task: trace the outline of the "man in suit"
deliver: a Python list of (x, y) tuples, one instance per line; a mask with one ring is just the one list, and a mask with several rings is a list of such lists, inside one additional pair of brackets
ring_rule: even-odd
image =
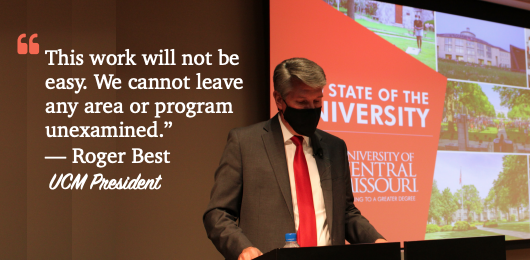
[(216, 247), (226, 259), (250, 260), (273, 249), (283, 247), (285, 242), (284, 237), (286, 233), (297, 233), (299, 246), (345, 245), (345, 239), (351, 243), (362, 243), (385, 242), (383, 238), (354, 205), (346, 146), (343, 140), (325, 132), (316, 129), (321, 114), (323, 91), (326, 81), (322, 68), (312, 61), (302, 58), (294, 58), (283, 61), (275, 69), (273, 78), (275, 90), (273, 94), (279, 113), (271, 119), (251, 126), (234, 129), (230, 131), (225, 149), (215, 176), (215, 181), (211, 194), (211, 200), (203, 217), (203, 221), (208, 235)]

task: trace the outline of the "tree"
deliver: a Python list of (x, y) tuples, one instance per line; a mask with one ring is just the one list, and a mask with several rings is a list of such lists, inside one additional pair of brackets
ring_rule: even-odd
[(526, 104), (518, 104), (514, 106), (513, 106), (509, 112), (507, 113), (508, 118), (515, 119), (530, 119), (530, 106)]
[(464, 195), (463, 197), (464, 201), (464, 207), (467, 211), (467, 219), (469, 220), (472, 212), (479, 214), (483, 211), (482, 210), (483, 206), (478, 191), (474, 185), (464, 185), (462, 188), (457, 191), (455, 195), (457, 199), (458, 203), (458, 205), (461, 205), (462, 201), (462, 191)]
[(503, 212), (509, 213), (509, 208), (517, 208), (518, 214), (518, 219), (521, 219), (520, 212), (522, 205), (528, 205), (528, 176), (527, 160), (526, 156), (510, 155), (503, 156), (503, 169), (498, 178), (494, 182), (494, 188), (498, 202), (499, 207)]
[(497, 112), (497, 118), (505, 118), (505, 116), (503, 112), (499, 112), (498, 114)]
[(448, 131), (454, 131), (454, 119), (457, 114), (467, 114), (477, 116), (488, 116), (492, 117), (495, 116), (494, 106), (490, 102), (480, 86), (475, 83), (471, 83), (448, 81), (446, 91), (444, 107), (448, 121)]
[(508, 193), (509, 191), (507, 187), (503, 186), (502, 182), (499, 177), (499, 179), (494, 180), (494, 188), (496, 196), (496, 205), (500, 212), (504, 212), (505, 214), (509, 213), (509, 206), (510, 208), (509, 201), (509, 197)]
[(365, 13), (364, 11), (366, 8), (367, 4), (367, 0), (356, 0), (357, 6), (359, 10), (357, 11), (361, 14)]
[[(492, 187), (489, 192), (487, 197), (485, 198), (484, 202), (484, 206), (488, 212), (489, 209), (492, 209), (495, 217), (494, 219), (497, 220), (498, 214), (498, 207), (495, 192), (494, 187)], [(488, 220), (490, 220), (488, 215), (487, 221)]]
[(347, 16), (355, 20), (355, 0), (348, 0), (346, 4), (347, 12)]
[(429, 219), (431, 223), (436, 222), (440, 222), (441, 213), (442, 207), (440, 204), (441, 200), (440, 202), (441, 195), (437, 186), (437, 181), (435, 180), (434, 179), (431, 194), (431, 202), (430, 202), (428, 218)]
[(455, 110), (455, 106), (457, 95), (457, 86), (458, 88), (457, 82), (449, 81), (448, 80), (446, 91), (444, 106), (445, 106), (445, 110), (448, 122), (448, 131), (450, 132), (454, 132), (454, 116), (456, 115)]
[(458, 210), (458, 205), (457, 201), (451, 192), (449, 188), (445, 188), (442, 193), (440, 197), (440, 212), (442, 217), (446, 220), (446, 224), (449, 224), (452, 219), (452, 215)]
[(493, 91), (500, 93), (501, 105), (505, 106), (511, 109), (517, 105), (519, 105), (530, 104), (530, 94), (528, 90), (519, 89), (511, 88), (506, 87), (494, 86)]
[(461, 104), (463, 108), (463, 112), (467, 114), (474, 114), (475, 116), (484, 115), (488, 112), (489, 105), (491, 104), (482, 89), (478, 84), (474, 83), (465, 83), (459, 82), (458, 84), (460, 88), (459, 96), (457, 98)]

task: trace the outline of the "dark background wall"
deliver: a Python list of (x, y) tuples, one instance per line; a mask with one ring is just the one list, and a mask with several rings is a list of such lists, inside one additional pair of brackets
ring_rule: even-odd
[[(67, 0), (29, 1), (1, 1), (0, 6), (0, 94), (2, 98), (0, 105), (2, 148), (0, 155), (0, 259), (223, 259), (206, 237), (202, 222), (202, 215), (208, 201), (214, 173), (230, 129), (266, 120), (269, 116), (268, 11), (268, 1), (228, 0), (176, 1)], [(234, 114), (200, 114), (190, 119), (181, 114), (165, 114), (158, 122), (173, 121), (172, 130), (163, 130), (164, 138), (46, 138), (44, 131), (45, 125), (115, 125), (122, 121), (127, 125), (149, 125), (154, 120), (153, 113), (133, 115), (127, 112), (128, 104), (134, 101), (177, 101), (233, 102)], [(137, 55), (136, 60), (141, 61), (140, 53), (155, 53), (164, 48), (175, 49), (176, 54), (217, 53), (217, 49), (240, 55), (240, 66), (142, 66), (91, 66), (88, 53), (123, 53), (126, 48)], [(120, 90), (96, 90), (92, 74), (113, 74), (125, 80), (131, 77), (190, 77), (192, 86), (196, 84), (194, 75), (198, 72), (207, 77), (241, 77), (245, 81), (243, 90), (202, 91), (198, 90), (157, 90), (141, 91), (124, 88)], [(101, 173), (110, 178), (135, 177), (139, 172), (147, 179), (163, 174), (162, 189), (157, 191), (102, 191), (85, 189), (81, 191), (51, 190), (47, 186), (54, 173)], [(44, 155), (70, 155), (72, 146), (82, 148), (86, 151), (127, 151), (126, 162), (131, 160), (130, 149), (136, 147), (149, 151), (171, 151), (171, 165), (125, 164), (111, 165), (101, 169), (93, 165), (71, 164), (69, 160), (45, 161)], [(87, 115), (78, 110), (71, 120), (62, 114), (51, 115), (44, 112), (45, 103), (52, 101), (98, 101), (123, 102), (126, 113)], [(482, 7), (489, 16), (488, 5), (475, 1), (450, 1), (443, 5), (433, 6), (425, 1), (402, 1), (398, 3), (437, 10), (472, 16)], [(69, 91), (47, 90), (42, 83), (49, 77), (86, 77), (89, 88), (76, 95)], [(71, 49), (84, 54), (85, 66), (47, 66), (48, 57), (43, 50), (60, 49), (67, 53)], [(16, 39), (20, 33), (38, 33), (41, 55), (16, 55)], [(521, 26), (529, 22), (516, 20), (521, 11), (503, 8), (488, 19)]]

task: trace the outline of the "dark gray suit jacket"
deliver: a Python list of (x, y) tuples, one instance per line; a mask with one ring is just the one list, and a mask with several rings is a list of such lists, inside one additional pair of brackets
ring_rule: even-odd
[[(295, 229), (291, 191), (283, 138), (277, 115), (270, 120), (246, 127), (230, 130), (227, 143), (218, 168), (215, 174), (215, 181), (211, 194), (211, 199), (203, 218), (207, 234), (213, 243), (226, 259), (237, 259), (242, 250), (251, 246), (256, 247), (264, 253), (284, 246), (286, 233), (295, 233)], [(350, 177), (346, 146), (343, 140), (318, 129), (311, 139), (317, 165), (319, 171), (331, 241), (332, 245), (343, 245), (346, 238), (351, 243), (372, 243), (377, 239), (382, 237), (354, 205)]]

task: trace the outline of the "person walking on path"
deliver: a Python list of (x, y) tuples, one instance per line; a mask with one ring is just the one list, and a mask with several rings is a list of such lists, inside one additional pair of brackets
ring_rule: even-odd
[(417, 40), (417, 45), (421, 53), (422, 44), (423, 30), (423, 23), (421, 20), (419, 15), (416, 15), (415, 18), (416, 18), (414, 21), (414, 35), (416, 36)]

